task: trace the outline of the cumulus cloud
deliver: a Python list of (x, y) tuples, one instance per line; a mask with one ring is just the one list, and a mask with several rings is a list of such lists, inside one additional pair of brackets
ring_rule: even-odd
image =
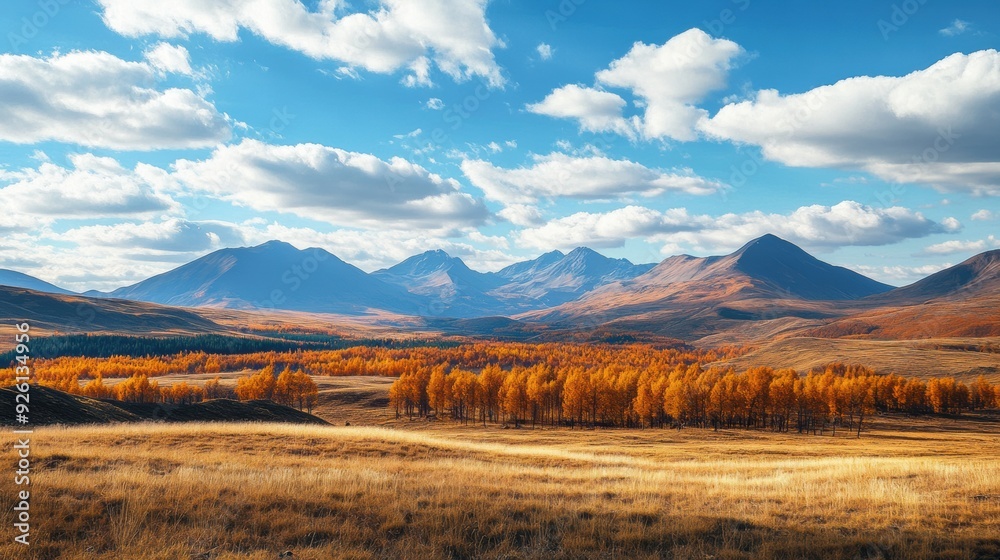
[(174, 177), (190, 189), (260, 211), (286, 212), (343, 226), (368, 227), (390, 229), (466, 227), (482, 224), (490, 215), (482, 201), (460, 191), (457, 181), (440, 177), (420, 166), (398, 157), (386, 161), (369, 154), (352, 152), (316, 144), (276, 146), (245, 138), (240, 144), (217, 147), (208, 159), (200, 161), (181, 160), (175, 163)]
[(517, 226), (537, 226), (545, 222), (541, 212), (536, 206), (521, 204), (512, 204), (507, 206), (498, 212), (499, 216)]
[(536, 48), (539, 55), (542, 60), (550, 60), (553, 55), (553, 50), (551, 45), (544, 43), (540, 43)]
[(612, 62), (608, 69), (596, 73), (597, 81), (608, 86), (626, 88), (630, 90), (643, 101), (645, 108), (643, 119), (643, 133), (648, 138), (666, 137), (687, 141), (696, 139), (695, 125), (708, 115), (706, 111), (695, 106), (708, 93), (722, 88), (734, 59), (743, 52), (741, 47), (732, 41), (713, 38), (696, 28), (681, 33), (659, 46), (637, 42), (625, 56)]
[(923, 255), (949, 255), (959, 253), (978, 253), (989, 250), (1000, 248), (1000, 240), (991, 234), (987, 239), (973, 240), (952, 240), (931, 245), (925, 248), (921, 253)]
[(123, 248), (130, 250), (146, 250), (170, 252), (195, 253), (222, 248), (242, 245), (245, 240), (239, 227), (235, 224), (213, 221), (194, 222), (177, 218), (173, 218), (155, 222), (123, 223), (108, 225), (89, 225), (71, 229), (57, 236), (61, 240), (70, 241), (83, 245)]
[(168, 43), (161, 42), (145, 52), (145, 57), (152, 66), (165, 73), (173, 73), (192, 76), (194, 73), (191, 67), (189, 53), (185, 47), (178, 45), (172, 45)]
[(887, 181), (928, 184), (943, 190), (972, 192), (981, 195), (1000, 195), (1000, 156), (994, 147), (1000, 144), (1000, 57), (996, 49), (948, 56), (926, 69), (900, 77), (856, 77), (798, 94), (783, 95), (774, 90), (760, 90), (752, 99), (724, 106), (713, 118), (701, 122), (700, 128), (712, 137), (760, 146), (765, 158), (798, 167), (831, 167), (866, 170)]
[(569, 249), (581, 246), (596, 248), (613, 248), (623, 246), (626, 241), (633, 238), (649, 238), (668, 232), (675, 232), (708, 226), (711, 219), (706, 216), (690, 216), (685, 209), (673, 209), (662, 212), (639, 206), (628, 206), (605, 213), (595, 213), (581, 212), (551, 221), (539, 227), (523, 229), (517, 234), (517, 241), (520, 246), (549, 250), (554, 247)]
[(153, 35), (168, 38), (182, 38), (194, 33), (203, 33), (218, 41), (236, 42), (243, 28), (273, 44), (300, 52), (314, 59), (340, 62), (350, 69), (359, 68), (383, 74), (409, 70), (404, 82), (410, 85), (428, 85), (430, 81), (427, 71), (431, 62), (441, 71), (458, 81), (478, 77), (495, 86), (503, 85), (504, 81), (492, 51), (503, 45), (489, 27), (485, 13), (487, 0), (429, 0), (418, 2), (403, 0), (381, 0), (373, 11), (346, 13), (346, 2), (324, 0), (314, 12), (298, 0), (177, 0), (170, 2), (137, 2), (133, 0), (98, 0), (107, 26), (118, 33), (130, 37)]
[(975, 221), (989, 221), (993, 220), (997, 218), (997, 214), (989, 210), (986, 209), (982, 209), (972, 214), (971, 219)]
[(656, 196), (666, 192), (681, 192), (698, 195), (711, 194), (725, 189), (726, 185), (697, 176), (687, 168), (679, 173), (653, 169), (629, 160), (617, 160), (602, 156), (578, 157), (560, 153), (553, 153), (545, 156), (536, 156), (531, 166), (508, 169), (497, 167), (490, 162), (479, 160), (465, 160), (462, 164), (462, 171), (474, 185), (483, 190), (487, 198), (509, 204), (522, 204), (534, 202), (542, 198), (561, 197), (583, 199), (599, 199), (629, 195)]
[(927, 276), (945, 269), (951, 267), (953, 263), (944, 263), (940, 264), (935, 264), (916, 266), (886, 266), (854, 265), (849, 268), (866, 276), (891, 284), (898, 285), (905, 285), (919, 280)]
[(530, 112), (557, 118), (568, 118), (577, 119), (582, 130), (599, 133), (604, 132), (612, 132), (634, 138), (636, 125), (623, 117), (623, 109), (627, 102), (618, 94), (578, 85), (568, 85), (554, 90), (540, 102), (527, 105), (526, 109)]
[(445, 107), (444, 103), (441, 99), (437, 98), (429, 98), (425, 105), (428, 109), (435, 110), (441, 110)]
[(0, 140), (24, 144), (52, 141), (66, 142), (84, 146), (128, 150), (149, 150), (165, 148), (194, 148), (214, 145), (229, 138), (231, 130), (227, 117), (193, 90), (179, 88), (155, 89), (157, 75), (181, 63), (161, 47), (151, 52), (155, 62), (129, 62), (105, 52), (75, 51), (65, 54), (54, 54), (47, 58), (6, 54), (0, 55)]
[(609, 67), (595, 74), (595, 82), (603, 87), (627, 89), (637, 100), (636, 105), (644, 108), (643, 116), (625, 119), (621, 114), (626, 102), (621, 96), (600, 89), (571, 85), (556, 89), (541, 102), (527, 106), (528, 111), (559, 118), (573, 118), (579, 120), (581, 129), (596, 132), (613, 132), (632, 137), (639, 134), (648, 139), (668, 138), (685, 141), (698, 139), (696, 125), (709, 114), (696, 106), (707, 94), (725, 86), (727, 75), (736, 58), (744, 52), (738, 44), (724, 39), (716, 39), (696, 28), (681, 33), (661, 45), (653, 45), (637, 42), (626, 55), (612, 62)]
[(133, 169), (124, 168), (116, 159), (88, 154), (70, 154), (68, 168), (46, 161), (41, 162), (37, 168), (27, 168), (15, 171), (0, 171), (0, 183), (8, 183), (0, 188), (0, 196), (4, 200), (6, 212), (48, 218), (93, 218), (152, 215), (176, 210), (178, 205), (167, 193), (172, 189), (173, 181), (164, 170), (141, 163)]
[(689, 215), (685, 209), (672, 209), (664, 212), (637, 206), (630, 206), (605, 213), (579, 213), (551, 221), (540, 227), (524, 229), (519, 233), (518, 242), (524, 246), (539, 248), (559, 247), (566, 248), (581, 245), (601, 247), (621, 247), (628, 239), (641, 238), (651, 242), (661, 242), (672, 247), (684, 245), (702, 250), (718, 251), (735, 249), (747, 240), (771, 233), (805, 247), (819, 249), (849, 245), (864, 246), (886, 245), (907, 239), (954, 231), (951, 227), (928, 219), (921, 214), (902, 207), (875, 208), (852, 201), (845, 201), (832, 206), (815, 205), (801, 207), (788, 214), (770, 214), (758, 211), (739, 214), (731, 213), (713, 217), (706, 215)]

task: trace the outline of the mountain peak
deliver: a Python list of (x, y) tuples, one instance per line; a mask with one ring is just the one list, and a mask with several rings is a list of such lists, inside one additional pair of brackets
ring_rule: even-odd
[(452, 256), (442, 249), (428, 251), (412, 256), (389, 268), (379, 270), (375, 274), (387, 274), (391, 276), (422, 277), (442, 272), (446, 272), (450, 274), (469, 275), (481, 275), (468, 268), (462, 259)]
[(796, 245), (773, 234), (767, 233), (746, 243), (746, 244), (735, 252), (741, 254), (754, 250), (773, 250), (783, 248), (788, 249), (793, 248), (804, 253), (806, 252)]
[(274, 239), (276, 240), (270, 240), (259, 245), (252, 247), (256, 249), (275, 248), (289, 248), (296, 249), (293, 245), (283, 241)]

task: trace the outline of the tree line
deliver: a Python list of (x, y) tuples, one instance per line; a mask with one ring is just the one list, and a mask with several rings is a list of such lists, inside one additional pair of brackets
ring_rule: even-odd
[[(52, 359), (63, 357), (75, 357), (98, 358), (121, 357), (143, 358), (187, 354), (231, 355), (275, 352), (280, 353), (302, 350), (342, 349), (357, 346), (393, 348), (431, 345), (427, 340), (382, 338), (348, 339), (335, 335), (316, 333), (261, 332), (242, 336), (211, 334), (159, 337), (123, 335), (80, 334), (76, 335), (57, 335), (32, 339), (31, 351), (35, 358)], [(0, 364), (11, 365), (17, 355), (14, 351), (0, 352)], [(456, 343), (440, 342), (439, 345), (455, 345)]]
[(795, 370), (754, 367), (742, 371), (680, 363), (668, 368), (634, 369), (615, 364), (597, 367), (553, 368), (543, 364), (506, 369), (491, 364), (478, 372), (463, 368), (438, 366), (430, 370), (404, 374), (390, 387), (390, 405), (399, 417), (448, 417), (467, 423), (627, 427), (682, 427), (767, 429), (780, 432), (821, 433), (841, 429), (854, 430), (860, 435), (865, 420), (876, 412), (933, 413), (960, 414), (967, 411), (1000, 406), (1000, 386), (992, 386), (982, 375), (969, 386), (952, 378), (937, 378), (927, 381), (895, 375), (879, 375), (867, 367), (835, 363), (802, 375)]
[[(705, 363), (741, 355), (746, 349), (738, 347), (703, 350), (682, 347), (639, 344), (620, 345), (488, 342), (454, 344), (430, 342), (420, 346), (401, 340), (398, 345), (381, 345), (357, 344), (344, 349), (324, 350), (300, 349), (285, 351), (266, 351), (237, 354), (217, 354), (198, 351), (186, 351), (173, 354), (146, 356), (115, 356), (105, 357), (67, 356), (49, 359), (33, 357), (33, 371), (40, 382), (51, 384), (66, 383), (98, 377), (113, 378), (141, 375), (152, 377), (174, 374), (204, 374), (261, 369), (271, 365), (280, 370), (287, 366), (321, 376), (360, 375), (398, 376), (405, 373), (428, 372), (437, 366), (459, 366), (476, 370), (495, 364), (505, 369), (543, 364), (554, 368), (589, 367), (595, 364), (618, 364), (624, 367), (643, 369), (670, 367), (676, 364)], [(11, 384), (15, 377), (14, 367), (0, 368), (0, 383)]]
[(269, 400), (311, 412), (316, 406), (318, 395), (318, 386), (307, 373), (286, 367), (276, 376), (273, 364), (258, 371), (238, 378), (235, 389), (222, 385), (219, 377), (206, 381), (203, 386), (193, 385), (183, 381), (163, 387), (155, 380), (144, 374), (137, 374), (115, 384), (105, 384), (103, 377), (97, 376), (81, 386), (80, 381), (68, 377), (45, 385), (65, 392), (97, 399), (109, 399), (137, 403), (156, 403), (189, 404), (211, 399), (234, 398), (242, 401), (257, 400)]

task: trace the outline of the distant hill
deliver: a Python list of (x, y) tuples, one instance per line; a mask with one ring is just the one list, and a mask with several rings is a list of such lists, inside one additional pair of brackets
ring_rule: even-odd
[[(258, 246), (220, 250), (165, 273), (110, 293), (111, 299), (96, 299), (0, 287), (0, 319), (32, 317), (40, 326), (67, 332), (193, 333), (227, 330), (205, 317), (215, 317), (230, 327), (258, 321), (259, 310), (276, 310), (284, 322), (317, 321), (325, 325), (333, 318), (308, 313), (333, 314), (362, 326), (527, 340), (590, 339), (589, 331), (602, 340), (679, 339), (703, 345), (735, 344), (800, 336), (840, 338), (1000, 337), (1000, 251), (987, 252), (905, 287), (895, 289), (847, 269), (825, 263), (790, 242), (765, 234), (728, 255), (701, 257), (679, 254), (654, 265), (609, 258), (583, 246), (568, 253), (553, 251), (495, 272), (476, 272), (460, 259), (438, 250), (415, 255), (391, 267), (368, 274), (320, 248), (302, 250), (275, 240)], [(139, 302), (204, 308), (180, 309)]]
[(0, 322), (30, 321), (32, 329), (45, 328), (66, 333), (79, 332), (89, 333), (100, 331), (138, 334), (161, 333), (204, 333), (217, 332), (226, 329), (192, 311), (139, 302), (54, 294), (25, 289), (0, 286)]
[(507, 280), (506, 284), (494, 292), (496, 296), (514, 299), (523, 298), (536, 303), (535, 308), (554, 306), (576, 299), (588, 292), (610, 283), (634, 278), (650, 270), (655, 265), (649, 264), (636, 265), (625, 259), (612, 259), (585, 247), (580, 247), (564, 255), (558, 251), (547, 253), (532, 261), (512, 265), (498, 272), (497, 276)]
[(258, 246), (219, 250), (175, 269), (130, 286), (114, 290), (109, 297), (144, 301), (177, 306), (203, 306), (242, 309), (276, 309), (332, 313), (359, 314), (374, 309), (403, 313), (416, 314), (421, 311), (421, 301), (397, 286), (386, 283), (343, 261), (325, 250), (316, 248), (300, 250), (285, 242), (271, 241)]
[(401, 287), (413, 294), (429, 298), (429, 315), (446, 317), (467, 318), (515, 314), (524, 310), (540, 309), (574, 300), (596, 287), (617, 281), (632, 278), (649, 270), (654, 265), (635, 265), (625, 259), (611, 259), (587, 248), (578, 248), (567, 254), (555, 251), (542, 255), (536, 259), (511, 265), (495, 273), (483, 273), (472, 270), (461, 260), (440, 250), (430, 251), (411, 257), (392, 267), (374, 272), (372, 276)]
[(688, 340), (694, 340), (753, 322), (791, 318), (818, 320), (843, 315), (848, 305), (835, 305), (830, 302), (852, 300), (888, 291), (891, 287), (846, 269), (822, 262), (794, 245), (773, 235), (765, 235), (748, 243), (732, 254), (700, 258), (684, 255), (668, 258), (642, 275), (596, 289), (575, 301), (547, 310), (524, 314), (522, 318), (564, 324), (609, 324), (628, 329), (655, 332)]
[(864, 299), (867, 309), (807, 331), (805, 335), (835, 338), (845, 337), (877, 339), (912, 339), (946, 337), (1000, 337), (1000, 249), (977, 255), (959, 264), (940, 271), (910, 285)]
[[(67, 393), (39, 385), (32, 385), (30, 389), (30, 425), (42, 425), (61, 424), (65, 425), (152, 421), (181, 422), (212, 422), (221, 421), (244, 422), (282, 422), (302, 424), (327, 424), (322, 419), (296, 409), (268, 401), (258, 401), (242, 402), (224, 399), (212, 400), (186, 405), (152, 404), (139, 404), (108, 400), (99, 400)], [(0, 388), (0, 425), (12, 425), (15, 417), (15, 400), (18, 392), (12, 387)]]
[(428, 298), (427, 314), (454, 317), (470, 317), (505, 313), (508, 309), (500, 300), (487, 293), (504, 283), (503, 279), (494, 274), (483, 273), (472, 270), (459, 258), (451, 256), (439, 249), (411, 257), (392, 267), (374, 272), (371, 276), (383, 281), (400, 287), (410, 293)]
[(31, 289), (36, 291), (56, 294), (69, 295), (74, 293), (29, 275), (8, 269), (0, 269), (0, 286)]
[(974, 256), (959, 264), (933, 274), (910, 285), (898, 288), (871, 299), (880, 303), (909, 304), (916, 304), (940, 298), (959, 297), (967, 297), (992, 294), (1000, 295), (1000, 250), (992, 250)]

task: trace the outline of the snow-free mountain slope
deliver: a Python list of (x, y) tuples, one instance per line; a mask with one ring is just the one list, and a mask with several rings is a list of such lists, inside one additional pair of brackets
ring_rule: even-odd
[(301, 250), (281, 241), (271, 241), (258, 246), (219, 250), (175, 269), (130, 286), (113, 291), (111, 297), (138, 300), (178, 306), (209, 306), (245, 309), (257, 308), (339, 313), (362, 313), (371, 308), (403, 313), (419, 313), (422, 302), (401, 288), (388, 284), (341, 260), (323, 249), (313, 248)]
[(18, 288), (24, 288), (41, 292), (68, 295), (74, 293), (29, 275), (19, 272), (7, 269), (0, 269), (0, 286), (6, 286)]

